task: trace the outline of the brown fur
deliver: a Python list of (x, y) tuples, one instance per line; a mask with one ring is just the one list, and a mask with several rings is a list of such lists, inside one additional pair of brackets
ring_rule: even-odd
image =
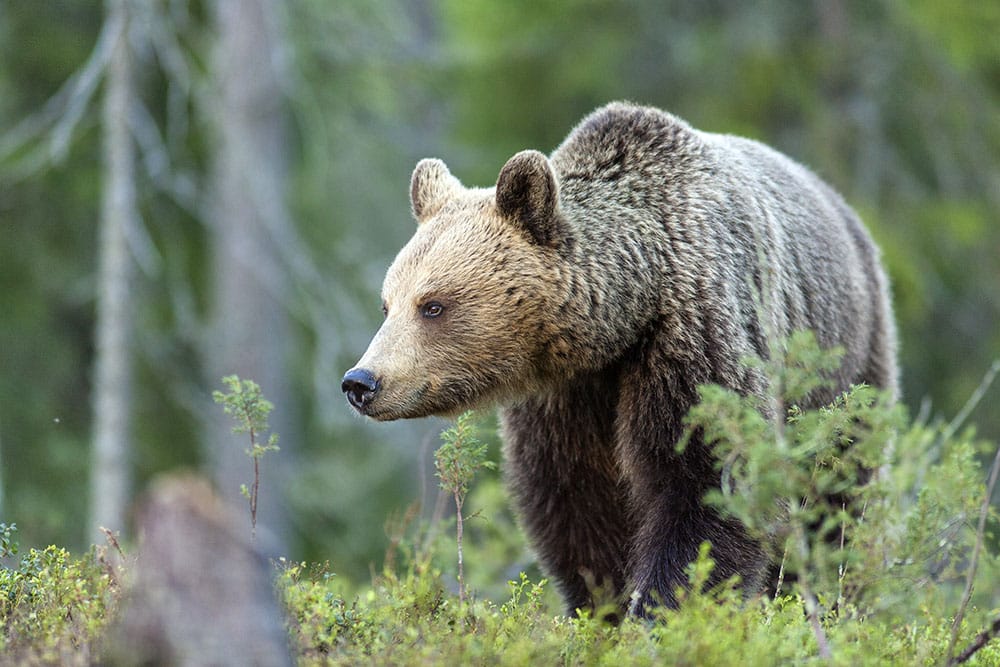
[(749, 354), (765, 357), (793, 330), (812, 329), (823, 346), (842, 345), (846, 352), (829, 391), (814, 394), (813, 404), (823, 404), (855, 382), (896, 390), (895, 335), (886, 282), (877, 251), (855, 214), (825, 183), (787, 157), (748, 139), (702, 133), (660, 110), (613, 103), (588, 116), (549, 158), (533, 150), (517, 154), (502, 168), (495, 189), (464, 189), (440, 160), (423, 160), (414, 171), (410, 196), (419, 229), (390, 267), (382, 290), (388, 317), (357, 366), (378, 382), (363, 402), (351, 398), (360, 411), (378, 420), (456, 413), (471, 407), (500, 404), (508, 484), (541, 563), (556, 580), (570, 609), (594, 606), (595, 583), (621, 599), (633, 595), (633, 612), (642, 613), (656, 599), (670, 605), (701, 542), (710, 539), (716, 564), (712, 583), (739, 574), (748, 593), (759, 589), (768, 566), (764, 552), (736, 521), (723, 519), (701, 499), (719, 479), (708, 449), (696, 438), (680, 453), (675, 446), (699, 384), (715, 382), (747, 394), (765, 395), (767, 378), (740, 363)]

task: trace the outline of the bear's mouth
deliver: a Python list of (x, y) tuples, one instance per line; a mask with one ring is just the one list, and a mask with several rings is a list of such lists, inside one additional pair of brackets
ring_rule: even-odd
[(348, 400), (358, 413), (377, 421), (384, 422), (406, 419), (426, 417), (437, 413), (435, 408), (424, 404), (426, 397), (430, 390), (430, 383), (426, 382), (414, 391), (404, 400), (394, 400), (392, 388), (383, 386), (381, 379), (375, 391), (368, 400), (356, 405), (349, 395)]
[[(464, 382), (443, 382), (439, 379), (428, 379), (411, 391), (404, 394), (399, 386), (380, 377), (373, 387), (361, 387), (355, 397), (346, 391), (348, 400), (354, 410), (363, 416), (381, 422), (437, 416), (452, 419), (466, 410), (481, 407), (471, 386)], [(443, 391), (442, 387), (448, 387), (449, 391)]]

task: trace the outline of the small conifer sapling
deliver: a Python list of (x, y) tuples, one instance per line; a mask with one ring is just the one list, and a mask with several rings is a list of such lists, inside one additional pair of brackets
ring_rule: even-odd
[(457, 544), (457, 572), (460, 602), (464, 603), (466, 599), (463, 558), (463, 535), (464, 525), (463, 508), (468, 489), (477, 471), (484, 468), (489, 469), (495, 468), (495, 463), (486, 459), (487, 445), (479, 440), (476, 436), (473, 412), (469, 411), (458, 417), (454, 426), (444, 431), (441, 436), (443, 444), (435, 451), (435, 465), (441, 488), (451, 493), (455, 501), (457, 522), (456, 532)]
[(241, 485), (241, 493), (249, 501), (252, 529), (252, 537), (255, 538), (258, 497), (260, 477), (260, 460), (266, 453), (279, 450), (277, 444), (279, 435), (272, 433), (263, 445), (259, 441), (269, 429), (267, 418), (274, 405), (263, 397), (259, 386), (253, 380), (241, 380), (236, 374), (222, 378), (222, 382), (229, 389), (228, 393), (213, 391), (213, 401), (222, 405), (225, 412), (235, 420), (234, 433), (248, 433), (251, 445), (245, 450), (253, 463), (253, 480), (250, 488), (245, 484)]

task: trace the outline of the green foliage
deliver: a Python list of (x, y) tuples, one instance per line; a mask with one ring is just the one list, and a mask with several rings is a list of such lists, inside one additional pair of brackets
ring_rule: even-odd
[(96, 656), (94, 651), (101, 634), (117, 607), (118, 587), (114, 569), (103, 559), (103, 550), (95, 548), (91, 553), (79, 558), (72, 557), (65, 549), (50, 546), (42, 550), (30, 549), (22, 558), (17, 568), (0, 568), (0, 653), (13, 664), (89, 664)]
[(274, 406), (263, 397), (259, 386), (253, 380), (241, 380), (236, 374), (222, 378), (222, 382), (230, 389), (228, 393), (213, 391), (213, 400), (223, 406), (224, 411), (237, 422), (232, 431), (237, 434), (244, 433), (249, 435), (250, 445), (245, 451), (253, 464), (253, 480), (249, 489), (246, 484), (241, 485), (241, 494), (248, 499), (251, 516), (252, 532), (255, 533), (260, 474), (259, 469), (260, 459), (269, 452), (279, 451), (277, 434), (272, 433), (263, 445), (257, 439), (269, 429), (267, 418)]
[[(903, 409), (884, 395), (866, 386), (853, 387), (820, 410), (804, 411), (797, 404), (825, 386), (824, 374), (839, 365), (840, 350), (821, 351), (811, 332), (799, 332), (790, 337), (785, 354), (757, 366), (768, 378), (772, 393), (765, 397), (746, 397), (715, 385), (700, 388), (701, 401), (687, 416), (688, 435), (698, 428), (715, 453), (722, 476), (721, 489), (709, 493), (708, 501), (738, 518), (755, 534), (774, 549), (774, 557), (783, 563), (785, 572), (796, 575), (799, 584), (837, 592), (846, 571), (845, 539), (863, 517), (864, 499), (858, 494), (871, 471), (879, 467), (904, 420)], [(767, 420), (761, 410), (781, 410), (788, 405), (786, 419)]]
[[(545, 606), (546, 581), (533, 582), (523, 574), (509, 583), (509, 597), (505, 602), (476, 601), (463, 606), (447, 593), (437, 572), (408, 570), (397, 576), (384, 576), (356, 596), (345, 595), (336, 579), (298, 563), (283, 570), (278, 583), (290, 612), (289, 629), (292, 645), (302, 665), (349, 665), (370, 662), (400, 664), (475, 664), (656, 665), (660, 664), (727, 665), (818, 664), (817, 648), (802, 597), (791, 595), (756, 599), (748, 604), (731, 584), (707, 593), (699, 590), (713, 564), (705, 549), (691, 568), (691, 586), (676, 610), (660, 610), (653, 624), (627, 619), (618, 628), (585, 614), (579, 618), (565, 618)], [(847, 609), (823, 615), (822, 622), (834, 651), (830, 665), (897, 665), (934, 664), (942, 660), (947, 643), (950, 620), (948, 613), (933, 613), (926, 609), (904, 622)], [(1000, 656), (996, 640), (974, 656), (969, 665), (992, 665)]]
[[(286, 567), (279, 578), (279, 587), (291, 612), (289, 623), (293, 647), (298, 647), (300, 664), (354, 664), (373, 661), (385, 664), (531, 664), (531, 657), (541, 655), (534, 646), (555, 621), (545, 615), (540, 603), (545, 583), (533, 584), (523, 577), (510, 584), (510, 600), (500, 605), (477, 601), (464, 606), (446, 592), (438, 572), (409, 569), (398, 575), (389, 573), (377, 580), (369, 589), (350, 600), (342, 595), (335, 579), (324, 574), (310, 576), (304, 564)], [(548, 656), (558, 656), (559, 647), (550, 646)]]
[(13, 536), (17, 530), (16, 523), (7, 524), (0, 522), (0, 559), (18, 554), (19, 547), (18, 543)]
[(469, 486), (478, 470), (495, 468), (495, 463), (486, 459), (488, 445), (476, 437), (473, 411), (467, 411), (458, 417), (454, 426), (443, 432), (441, 436), (443, 443), (435, 452), (435, 465), (441, 488), (452, 493), (456, 510), (456, 534), (458, 561), (457, 573), (460, 601), (464, 602), (466, 597), (464, 573), (464, 553), (463, 549), (464, 525), (463, 507)]
[(253, 380), (241, 380), (236, 374), (222, 378), (222, 382), (229, 388), (229, 392), (214, 391), (212, 395), (215, 402), (223, 405), (223, 410), (237, 422), (232, 431), (237, 434), (248, 433), (251, 440), (251, 447), (246, 450), (247, 455), (254, 459), (260, 458), (269, 451), (277, 451), (278, 436), (272, 433), (266, 444), (262, 445), (255, 440), (258, 436), (269, 429), (267, 419), (274, 406), (263, 397), (259, 386)]
[[(332, 575), (329, 567), (278, 559), (277, 587), (286, 609), (290, 645), (299, 665), (410, 664), (719, 665), (752, 664), (914, 665), (947, 662), (953, 622), (962, 595), (962, 577), (970, 576), (975, 594), (958, 629), (954, 654), (975, 644), (980, 628), (1000, 627), (1000, 554), (984, 553), (973, 571), (969, 554), (983, 536), (975, 524), (985, 493), (979, 454), (986, 448), (969, 428), (960, 433), (957, 424), (906, 423), (901, 410), (867, 387), (854, 387), (817, 411), (790, 406), (785, 419), (764, 420), (759, 400), (704, 386), (701, 404), (688, 416), (689, 429), (700, 429), (719, 455), (726, 485), (709, 500), (742, 519), (786, 558), (786, 572), (797, 575), (785, 592), (746, 599), (734, 579), (705, 591), (715, 564), (707, 541), (688, 570), (688, 586), (678, 594), (678, 609), (658, 609), (653, 623), (627, 618), (617, 627), (587, 613), (566, 619), (546, 582), (520, 571), (500, 601), (453, 593), (444, 569), (434, 564), (448, 548), (428, 535), (438, 527), (421, 525), (412, 511), (390, 527), (391, 547), (382, 571), (366, 585)], [(75, 560), (63, 549), (30, 550), (17, 569), (0, 569), (0, 649), (17, 661), (84, 665), (98, 659), (102, 632), (118, 606), (117, 574), (97, 553)], [(442, 437), (439, 471), (445, 490), (480, 500), (490, 513), (497, 507), (495, 482), (473, 488), (475, 473), (489, 465), (469, 415), (464, 415)], [(837, 355), (819, 350), (810, 336), (796, 336), (781, 359), (756, 366), (771, 377), (772, 389), (801, 398), (822, 387), (815, 380)], [(501, 521), (499, 529), (469, 532), (475, 562), (523, 550), (519, 532)], [(228, 401), (255, 431), (267, 421), (258, 388), (232, 380)], [(1000, 662), (1000, 640), (987, 632), (967, 664), (985, 666)], [(0, 526), (9, 551), (14, 527)], [(998, 525), (995, 511), (984, 524), (993, 533)], [(783, 405), (783, 396), (769, 396), (766, 406)]]
[(495, 469), (495, 463), (486, 459), (488, 445), (476, 438), (475, 414), (469, 410), (458, 417), (454, 426), (444, 431), (441, 436), (443, 443), (435, 452), (435, 468), (442, 488), (464, 499), (468, 492), (469, 485), (479, 469)]
[[(288, 488), (300, 517), (301, 554), (352, 559), (357, 577), (379, 552), (384, 509), (408, 502), (418, 448), (404, 448), (426, 434), (419, 424), (376, 432), (348, 416), (339, 393), (341, 371), (354, 361), (380, 317), (376, 291), (385, 267), (411, 232), (405, 186), (417, 158), (438, 154), (469, 184), (490, 184), (506, 158), (523, 147), (551, 150), (587, 111), (616, 97), (659, 105), (708, 130), (737, 132), (760, 138), (807, 164), (838, 188), (879, 240), (891, 277), (900, 335), (905, 399), (914, 411), (928, 398), (938, 414), (954, 414), (1000, 348), (999, 198), (993, 196), (1000, 157), (998, 3), (969, 0), (868, 3), (575, 1), (396, 0), (344, 4), (307, 0), (282, 5), (289, 128), (287, 197), (295, 232), (276, 238), (284, 260), (263, 273), (295, 321), (289, 336), (274, 338), (291, 364), (288, 386), (302, 400), (299, 475)], [(0, 2), (0, 147), (0, 312), (0, 416), (6, 517), (20, 526), (22, 544), (84, 547), (87, 477), (79, 474), (80, 454), (89, 444), (95, 257), (101, 184), (99, 131), (94, 127), (97, 98), (68, 114), (70, 96), (48, 100), (82, 69), (101, 32), (103, 3)], [(203, 457), (197, 359), (212, 358), (215, 339), (203, 333), (212, 305), (213, 245), (204, 202), (210, 199), (211, 129), (217, 97), (210, 80), (213, 15), (200, 4), (181, 1), (144, 3), (136, 27), (137, 53), (137, 189), (142, 214), (129, 243), (137, 258), (133, 472), (139, 484), (160, 470), (198, 465)], [(990, 439), (1000, 435), (1000, 412), (983, 405), (973, 419)], [(352, 489), (347, 512), (330, 500), (330, 479)], [(393, 451), (360, 443), (392, 439)], [(77, 111), (82, 115), (74, 133), (64, 132)]]

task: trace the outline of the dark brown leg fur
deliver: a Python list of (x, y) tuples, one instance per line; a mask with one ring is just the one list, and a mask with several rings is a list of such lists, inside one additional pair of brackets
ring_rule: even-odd
[(696, 433), (682, 453), (675, 446), (683, 431), (682, 417), (695, 400), (697, 383), (709, 381), (709, 377), (696, 378), (689, 364), (683, 365), (656, 350), (654, 341), (636, 355), (623, 374), (616, 432), (618, 452), (637, 520), (637, 532), (632, 546), (629, 570), (635, 597), (629, 613), (644, 615), (656, 604), (676, 606), (675, 590), (687, 584), (686, 566), (696, 559), (700, 544), (707, 540), (712, 544), (710, 555), (716, 564), (707, 586), (712, 586), (738, 574), (748, 595), (760, 590), (767, 567), (767, 557), (759, 545), (749, 537), (739, 522), (722, 518), (716, 511), (704, 505), (702, 498), (711, 485), (718, 483), (719, 475), (714, 468), (709, 452)]
[(545, 572), (554, 579), (572, 615), (576, 609), (593, 609), (611, 601), (623, 604), (626, 581), (625, 569), (632, 528), (627, 512), (626, 495), (614, 457), (613, 440), (614, 406), (617, 400), (613, 383), (591, 377), (579, 379), (546, 398), (534, 399), (504, 411), (506, 476), (523, 523)]

